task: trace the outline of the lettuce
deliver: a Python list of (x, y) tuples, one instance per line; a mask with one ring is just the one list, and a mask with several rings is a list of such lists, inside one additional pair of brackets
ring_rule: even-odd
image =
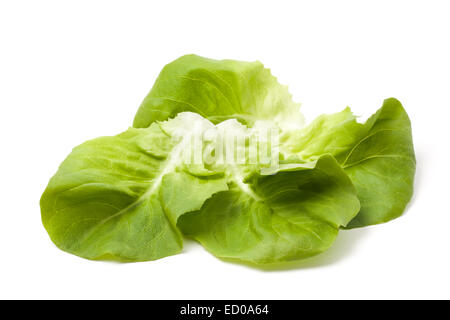
[(172, 118), (178, 113), (185, 111), (195, 112), (215, 123), (234, 118), (245, 124), (253, 125), (256, 120), (270, 120), (283, 126), (289, 123), (296, 127), (304, 125), (303, 115), (299, 111), (300, 105), (293, 102), (286, 86), (282, 86), (260, 62), (243, 62), (232, 60), (214, 60), (192, 55), (186, 55), (170, 63), (164, 67), (151, 90), (142, 103), (134, 119), (133, 126), (139, 128), (148, 127), (151, 123)]
[[(180, 134), (188, 134), (190, 126), (198, 117), (181, 117), (165, 123), (155, 123), (146, 129), (130, 129), (123, 133), (113, 137), (101, 137), (84, 143), (73, 150), (50, 181), (41, 199), (42, 221), (54, 243), (60, 248), (66, 251), (88, 259), (109, 259), (123, 261), (139, 261), (152, 260), (179, 253), (182, 247), (182, 237), (176, 225), (179, 216), (186, 212), (200, 209), (204, 201), (217, 192), (228, 189), (224, 179), (220, 177), (212, 177), (205, 179), (187, 172), (183, 166), (180, 156), (188, 139), (172, 139), (171, 130), (163, 130), (172, 122), (176, 122)], [(191, 192), (182, 192), (187, 184)]]
[(415, 167), (410, 121), (400, 102), (388, 98), (379, 110), (363, 124), (358, 123), (349, 108), (333, 115), (322, 115), (306, 126), (298, 104), (294, 103), (286, 87), (281, 85), (261, 63), (208, 59), (189, 54), (176, 60), (164, 68), (136, 114), (132, 128), (116, 136), (99, 138), (88, 141), (73, 149), (50, 181), (40, 200), (42, 221), (52, 241), (61, 249), (84, 258), (97, 260), (138, 261), (154, 260), (181, 252), (183, 235), (194, 238), (213, 254), (220, 258), (257, 264), (275, 263), (306, 258), (322, 252), (331, 246), (340, 229), (366, 226), (385, 222), (400, 216), (411, 198)]
[(286, 153), (294, 153), (306, 160), (313, 160), (325, 153), (333, 155), (338, 161), (355, 186), (361, 203), (361, 210), (357, 216), (347, 227), (362, 227), (387, 222), (401, 215), (412, 196), (415, 170), (415, 156), (413, 146), (410, 121), (406, 112), (398, 100), (391, 98), (385, 100), (381, 108), (363, 124), (359, 124), (348, 108), (338, 114), (321, 116), (306, 128), (287, 133), (282, 144)]
[[(183, 111), (195, 111), (212, 120), (218, 119), (235, 118), (250, 125), (259, 120), (269, 120), (279, 127), (282, 133), (280, 148), (286, 157), (295, 156), (304, 161), (313, 161), (324, 155), (329, 154), (335, 157), (355, 185), (361, 204), (361, 211), (348, 227), (361, 227), (386, 222), (400, 216), (412, 197), (415, 168), (415, 158), (409, 117), (399, 101), (393, 98), (385, 100), (382, 107), (364, 124), (359, 124), (349, 108), (332, 115), (321, 115), (306, 127), (298, 105), (293, 102), (287, 88), (278, 84), (277, 80), (258, 62), (251, 63), (228, 60), (212, 60), (189, 54), (180, 58), (169, 64), (163, 69), (150, 93), (144, 100), (135, 117), (134, 127), (145, 127), (156, 119), (163, 120)], [(164, 104), (161, 99), (176, 100), (177, 103)]]
[(207, 200), (200, 210), (181, 216), (179, 225), (183, 233), (199, 241), (208, 251), (221, 258), (253, 263), (267, 263), (282, 262), (310, 257), (322, 252), (329, 248), (334, 241), (341, 226), (346, 226), (358, 212), (360, 205), (351, 181), (332, 157), (323, 156), (312, 164), (296, 167), (295, 170), (280, 171), (273, 175), (262, 176), (257, 174), (245, 180), (250, 190), (241, 187), (239, 183), (230, 183), (228, 190), (217, 193)]

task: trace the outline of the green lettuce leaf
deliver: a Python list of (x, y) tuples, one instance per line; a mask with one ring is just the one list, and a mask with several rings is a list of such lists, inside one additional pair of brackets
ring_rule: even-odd
[(42, 196), (40, 204), (43, 223), (53, 242), (63, 250), (88, 259), (102, 259), (124, 261), (138, 261), (153, 260), (178, 253), (182, 247), (182, 237), (176, 225), (179, 216), (186, 212), (198, 210), (211, 194), (228, 189), (225, 179), (219, 176), (196, 176), (187, 170), (182, 161), (182, 153), (193, 126), (201, 118), (184, 114), (165, 123), (155, 123), (145, 129), (132, 129), (113, 137), (102, 137), (84, 143), (74, 149), (61, 165), (58, 171), (50, 181)]
[(361, 211), (348, 226), (349, 228), (360, 227), (386, 222), (401, 216), (412, 196), (416, 163), (413, 145), (410, 120), (406, 112), (398, 100), (392, 98), (384, 101), (383, 105), (364, 125), (362, 137), (358, 141), (349, 151), (342, 163), (344, 169), (356, 187), (358, 196), (361, 202)]
[(282, 130), (280, 149), (286, 159), (295, 158), (305, 161), (313, 161), (328, 153), (335, 157), (356, 186), (361, 202), (361, 212), (348, 227), (358, 227), (376, 224), (388, 221), (401, 215), (412, 195), (415, 161), (409, 117), (397, 99), (388, 99), (377, 113), (364, 124), (358, 123), (349, 108), (339, 113), (320, 116), (307, 127), (303, 127), (303, 119), (297, 104), (293, 103), (286, 87), (280, 85), (274, 77), (258, 62), (253, 63), (228, 60), (213, 60), (191, 55), (180, 58), (169, 64), (163, 69), (154, 86), (142, 104), (134, 120), (134, 127), (145, 127), (157, 120), (164, 120), (182, 111), (196, 112), (216, 123), (226, 119), (234, 118), (245, 124), (252, 126), (260, 120), (269, 120)]
[(151, 123), (172, 118), (178, 113), (185, 111), (195, 112), (215, 123), (228, 119), (235, 118), (243, 123), (251, 125), (257, 120), (269, 120), (286, 125), (288, 122), (297, 127), (303, 125), (303, 117), (299, 111), (299, 104), (294, 103), (286, 87), (279, 84), (276, 78), (272, 76), (269, 70), (264, 68), (260, 62), (244, 62), (232, 60), (213, 60), (194, 55), (185, 55), (165, 66), (161, 72), (150, 92), (142, 103), (135, 117), (133, 126), (141, 128), (148, 127)]
[(254, 174), (243, 179), (241, 175), (230, 174), (229, 190), (217, 193), (207, 200), (200, 210), (180, 217), (178, 224), (184, 234), (194, 238), (213, 254), (221, 258), (259, 264), (284, 262), (313, 256), (329, 248), (335, 239), (340, 227), (346, 225), (357, 213), (360, 207), (353, 185), (342, 169), (331, 156), (324, 156), (312, 163), (292, 165), (271, 175)]
[[(223, 148), (214, 144), (215, 138), (230, 135), (226, 138), (245, 137), (242, 147), (249, 147), (248, 142), (258, 131), (262, 124), (249, 128), (233, 119), (215, 125), (197, 114), (182, 112), (175, 119), (155, 123), (144, 129), (132, 128), (114, 137), (103, 137), (86, 142), (73, 150), (50, 181), (41, 199), (42, 220), (53, 242), (61, 249), (88, 259), (109, 259), (123, 261), (139, 261), (152, 260), (178, 253), (182, 247), (182, 237), (179, 230), (181, 218), (183, 232), (193, 236), (216, 256), (258, 263), (270, 263), (305, 258), (322, 252), (332, 244), (340, 227), (346, 225), (358, 212), (359, 204), (354, 187), (334, 158), (325, 156), (308, 163), (283, 161), (278, 168), (266, 163), (252, 163), (250, 153), (243, 153), (244, 159), (229, 157), (228, 151), (234, 155), (235, 150), (226, 148), (220, 161), (206, 162), (204, 151), (211, 146)], [(192, 163), (193, 139), (204, 139), (199, 161)], [(272, 142), (261, 140), (256, 147)], [(217, 154), (219, 150), (212, 148), (211, 152)]]
[(347, 227), (351, 228), (377, 224), (386, 222), (400, 216), (403, 212), (412, 195), (415, 170), (415, 158), (409, 117), (399, 101), (393, 98), (385, 100), (381, 108), (363, 124), (358, 123), (348, 107), (340, 113), (320, 116), (309, 125), (302, 129), (284, 133), (281, 144), (282, 153), (298, 155), (302, 160), (309, 161), (316, 159), (323, 154), (331, 154), (337, 159), (354, 184), (361, 203), (361, 211)]
[[(294, 103), (286, 87), (281, 85), (261, 63), (208, 59), (188, 54), (165, 66), (137, 113), (132, 128), (114, 137), (103, 137), (88, 141), (73, 149), (48, 184), (40, 202), (42, 221), (53, 242), (63, 250), (85, 258), (125, 261), (140, 261), (153, 260), (178, 253), (182, 248), (182, 233), (192, 237), (217, 257), (258, 264), (283, 262), (314, 256), (330, 247), (340, 229), (366, 226), (388, 221), (401, 215), (412, 195), (415, 169), (415, 160), (410, 121), (401, 104), (395, 99), (387, 99), (379, 110), (363, 124), (357, 122), (349, 108), (333, 115), (322, 115), (306, 127), (298, 104)], [(222, 141), (237, 141), (232, 151)], [(264, 151), (272, 150), (269, 159)], [(277, 135), (264, 136), (268, 131)]]
[(329, 115), (325, 114), (318, 117), (310, 124), (304, 128), (284, 131), (281, 137), (280, 146), (282, 152), (287, 155), (294, 154), (304, 160), (309, 161), (315, 160), (325, 154), (329, 154), (333, 156), (340, 162), (344, 160), (348, 152), (361, 138), (364, 126), (356, 121), (356, 118), (348, 107), (342, 111)]

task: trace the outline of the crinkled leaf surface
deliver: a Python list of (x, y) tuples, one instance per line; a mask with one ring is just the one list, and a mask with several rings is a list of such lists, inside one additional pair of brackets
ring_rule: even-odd
[(193, 124), (199, 117), (181, 116), (164, 123), (156, 123), (145, 129), (132, 129), (113, 137), (103, 137), (86, 142), (74, 149), (61, 165), (58, 171), (50, 181), (41, 199), (41, 210), (43, 223), (54, 243), (61, 249), (88, 259), (109, 259), (123, 261), (137, 261), (152, 260), (178, 253), (182, 246), (182, 239), (176, 225), (179, 216), (188, 211), (198, 210), (206, 199), (215, 193), (228, 188), (224, 179), (217, 176), (201, 177), (186, 171), (180, 160), (186, 139), (176, 139), (172, 136), (173, 128), (177, 128), (179, 136), (187, 137)]
[(216, 60), (204, 58), (196, 55), (186, 55), (170, 63), (164, 67), (150, 92), (142, 103), (134, 119), (134, 127), (147, 127), (155, 121), (174, 117), (179, 112), (188, 111), (197, 113), (215, 123), (231, 118), (235, 118), (246, 124), (252, 125), (255, 120), (269, 120), (286, 125), (288, 123), (298, 126), (303, 125), (303, 117), (299, 111), (299, 105), (294, 103), (286, 87), (281, 85), (260, 62), (244, 62), (233, 60)]
[(281, 138), (281, 143), (280, 147), (285, 154), (294, 154), (307, 161), (315, 160), (325, 154), (332, 154), (340, 163), (344, 160), (350, 149), (354, 147), (361, 137), (364, 126), (356, 121), (356, 118), (348, 107), (342, 111), (329, 115), (325, 114), (318, 117), (310, 124), (304, 128), (285, 131)]
[(183, 232), (199, 241), (205, 248), (217, 257), (254, 263), (274, 263), (306, 258), (322, 252), (331, 246), (341, 226), (345, 226), (359, 211), (359, 203), (353, 185), (336, 161), (330, 156), (325, 156), (312, 163), (291, 167), (286, 171), (282, 170), (272, 175), (251, 175), (245, 179), (233, 173), (229, 175), (229, 190), (218, 193), (208, 199), (200, 210), (180, 217), (178, 224)]

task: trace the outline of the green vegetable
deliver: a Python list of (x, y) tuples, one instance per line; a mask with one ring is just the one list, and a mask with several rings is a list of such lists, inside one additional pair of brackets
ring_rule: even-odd
[[(51, 180), (41, 199), (42, 221), (54, 243), (61, 249), (88, 259), (108, 259), (124, 261), (138, 261), (153, 260), (178, 253), (182, 247), (182, 237), (176, 225), (179, 216), (186, 212), (200, 209), (204, 201), (214, 193), (228, 189), (222, 177), (210, 177), (206, 179), (186, 171), (180, 158), (188, 137), (181, 139), (172, 139), (171, 124), (177, 124), (180, 136), (188, 133), (188, 127), (199, 118), (185, 115), (164, 123), (156, 123), (145, 129), (131, 129), (114, 137), (102, 137), (86, 142), (75, 148), (61, 165), (57, 173)], [(189, 186), (188, 193), (185, 186)]]
[(289, 121), (297, 126), (303, 125), (304, 119), (299, 111), (300, 105), (293, 102), (286, 86), (282, 86), (260, 62), (244, 62), (232, 60), (214, 60), (192, 55), (185, 55), (165, 66), (158, 77), (152, 89), (142, 103), (135, 117), (133, 126), (143, 128), (158, 120), (166, 120), (174, 117), (177, 113), (188, 111), (197, 113), (215, 123), (228, 119), (236, 118), (245, 124), (251, 125), (257, 120), (271, 120), (277, 123), (285, 124)]
[[(262, 164), (236, 163), (205, 163), (202, 158), (200, 163), (192, 164), (188, 161), (190, 139), (212, 129), (217, 135), (228, 133), (250, 136), (253, 131), (233, 120), (226, 121), (216, 126), (194, 113), (181, 113), (173, 120), (154, 123), (147, 129), (131, 129), (115, 137), (104, 137), (89, 141), (75, 148), (51, 180), (41, 200), (43, 223), (55, 244), (64, 250), (89, 259), (110, 259), (122, 261), (134, 261), (153, 260), (180, 252), (182, 240), (177, 224), (180, 217), (189, 212), (200, 212), (189, 216), (184, 220), (183, 231), (200, 240), (217, 256), (224, 256), (220, 250), (215, 251), (216, 229), (223, 227), (229, 245), (227, 256), (254, 262), (272, 262), (303, 258), (323, 251), (331, 245), (340, 226), (344, 226), (358, 213), (359, 205), (355, 190), (349, 179), (333, 158), (326, 156), (312, 163), (286, 163), (269, 175), (261, 175)], [(219, 220), (224, 214), (229, 216), (224, 224)], [(246, 244), (247, 249), (244, 253), (239, 246)], [(254, 224), (255, 232), (245, 229)], [(228, 227), (232, 229), (237, 226), (241, 228), (230, 233)], [(239, 211), (243, 214), (240, 218), (233, 215)]]
[[(358, 123), (349, 108), (333, 115), (322, 115), (306, 127), (298, 104), (294, 103), (286, 87), (281, 85), (259, 61), (251, 63), (228, 60), (212, 60), (189, 54), (176, 60), (164, 68), (136, 114), (133, 127), (114, 137), (103, 137), (88, 141), (73, 149), (48, 184), (40, 203), (43, 223), (53, 242), (63, 250), (88, 259), (101, 260), (136, 261), (153, 260), (181, 252), (183, 234), (194, 238), (213, 254), (221, 258), (258, 264), (283, 262), (310, 257), (330, 248), (340, 229), (366, 226), (385, 222), (400, 216), (412, 196), (415, 164), (410, 121), (399, 101), (388, 98), (379, 110), (363, 124)], [(277, 133), (270, 137), (263, 137), (262, 132)]]
[(359, 211), (359, 203), (352, 183), (332, 157), (323, 156), (313, 164), (300, 165), (295, 168), (272, 175), (265, 176), (255, 175), (246, 180), (246, 186), (242, 188), (242, 182), (231, 184), (229, 190), (220, 192), (208, 199), (199, 211), (187, 214), (180, 218), (180, 227), (183, 232), (199, 241), (210, 252), (221, 258), (256, 263), (267, 263), (282, 262), (310, 257), (326, 250), (332, 245), (340, 227), (346, 225)]
[(354, 184), (361, 203), (361, 210), (357, 217), (347, 226), (351, 228), (383, 223), (398, 217), (402, 214), (413, 193), (413, 185), (415, 170), (415, 158), (412, 140), (410, 121), (404, 109), (398, 100), (392, 98), (384, 101), (383, 106), (364, 124), (359, 124), (348, 108), (337, 114), (321, 116), (308, 126), (302, 129), (285, 133), (282, 144), (283, 151), (287, 154), (295, 154), (304, 160), (313, 160), (325, 153), (333, 155), (339, 162)]
[(415, 159), (409, 117), (397, 99), (387, 99), (380, 110), (364, 124), (358, 123), (349, 108), (339, 113), (320, 116), (307, 127), (303, 127), (303, 117), (300, 113), (299, 106), (292, 101), (286, 87), (280, 85), (267, 69), (258, 62), (251, 63), (229, 60), (212, 60), (189, 54), (180, 58), (169, 64), (163, 69), (154, 86), (143, 102), (135, 117), (134, 127), (145, 127), (156, 120), (164, 120), (183, 111), (197, 112), (211, 120), (235, 118), (252, 126), (257, 120), (271, 120), (282, 132), (280, 148), (283, 154), (287, 157), (294, 155), (304, 161), (313, 161), (326, 154), (332, 154), (343, 167), (356, 187), (361, 203), (361, 212), (347, 227), (361, 227), (386, 222), (401, 215), (412, 195), (415, 169)]
[(360, 227), (389, 221), (401, 215), (412, 196), (415, 170), (415, 158), (409, 117), (398, 100), (394, 99), (387, 99), (381, 108), (366, 122), (362, 131), (362, 136), (346, 155), (345, 159), (341, 164), (357, 189), (357, 193), (362, 205), (361, 211), (348, 227)]

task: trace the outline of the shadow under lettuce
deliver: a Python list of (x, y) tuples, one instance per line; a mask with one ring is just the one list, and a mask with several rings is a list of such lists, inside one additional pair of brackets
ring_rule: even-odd
[[(233, 263), (241, 266), (266, 272), (277, 271), (286, 271), (302, 269), (318, 268), (337, 263), (339, 261), (344, 259), (350, 255), (352, 251), (354, 251), (364, 237), (369, 233), (371, 228), (366, 227), (364, 228), (359, 228), (348, 230), (341, 230), (338, 235), (333, 245), (326, 251), (318, 255), (308, 258), (300, 260), (279, 263), (265, 264), (258, 264), (240, 261), (240, 260), (221, 258), (216, 258), (222, 261)], [(189, 247), (195, 243), (201, 245), (193, 239), (186, 239)], [(185, 245), (185, 249), (190, 250)]]

